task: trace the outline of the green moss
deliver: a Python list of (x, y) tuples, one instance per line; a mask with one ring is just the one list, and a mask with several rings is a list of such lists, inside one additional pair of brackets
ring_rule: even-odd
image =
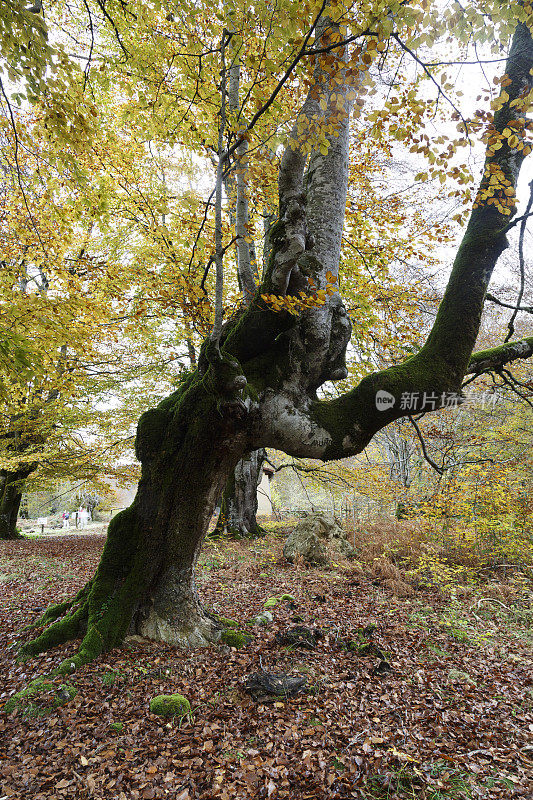
[(62, 702), (58, 702), (57, 705), (63, 705), (67, 702), (73, 699), (77, 694), (77, 688), (73, 685), (69, 683), (65, 683), (60, 685), (60, 690), (64, 695), (64, 693), (68, 694), (68, 698), (63, 700)]
[(361, 638), (348, 640), (346, 647), (361, 658), (374, 656), (386, 661), (386, 656), (374, 643), (366, 641)]
[(110, 730), (116, 733), (120, 733), (123, 731), (124, 727), (124, 723), (118, 722), (114, 722), (109, 725)]
[(74, 672), (86, 663), (87, 663), (79, 654), (75, 654), (75, 655), (69, 658), (64, 660), (55, 671), (55, 673), (66, 676), (71, 674)]
[(259, 402), (259, 393), (254, 387), (249, 384), (247, 384), (243, 391), (243, 398), (248, 398), (254, 402)]
[(279, 597), (280, 602), (295, 602), (295, 598), (290, 594), (284, 594)]
[(278, 603), (278, 598), (276, 597), (272, 597), (268, 599), (267, 599), (265, 603), (264, 604), (264, 608), (267, 609), (275, 607)]
[(496, 347), (473, 353), (469, 363), (470, 370), (475, 371), (483, 368), (487, 365), (500, 365), (510, 361), (514, 355), (528, 347), (533, 347), (533, 337), (525, 337), (520, 340), (506, 343)]
[(183, 696), (179, 694), (173, 694), (171, 695), (160, 695), (155, 697), (150, 700), (149, 708), (151, 713), (167, 718), (171, 718), (177, 716), (184, 716), (190, 713), (191, 709), (189, 701)]
[(220, 642), (228, 646), (237, 648), (238, 649), (243, 647), (250, 642), (250, 637), (241, 631), (235, 630), (226, 630), (221, 633)]
[(226, 628), (236, 628), (240, 625), (238, 622), (229, 618), (223, 616), (219, 614), (213, 610), (209, 608), (205, 608), (206, 613), (218, 623), (221, 627)]
[(223, 399), (230, 399), (239, 394), (242, 389), (242, 368), (239, 362), (232, 356), (222, 351), (210, 354), (210, 366), (203, 380), (205, 388), (209, 393), (219, 396)]
[(142, 462), (147, 460), (160, 452), (167, 431), (169, 420), (169, 416), (168, 412), (160, 408), (147, 410), (139, 419), (135, 444), (136, 457)]
[(361, 656), (369, 654), (368, 650), (372, 647), (369, 642), (362, 642), (356, 639), (348, 640), (347, 646), (349, 650), (356, 653)]
[[(297, 323), (297, 318), (285, 312), (273, 312), (258, 295), (246, 311), (228, 331), (223, 346), (225, 351), (238, 359), (243, 366), (253, 359), (257, 359), (264, 355), (269, 359), (272, 359), (272, 348), (278, 336), (285, 331), (294, 328)], [(265, 293), (271, 291), (265, 287), (260, 290)]]
[(54, 622), (48, 627), (35, 639), (29, 642), (20, 649), (20, 658), (25, 658), (36, 654), (42, 652), (66, 641), (76, 638), (83, 633), (86, 626), (88, 611), (86, 605), (84, 605), (71, 614), (61, 619)]
[(69, 683), (57, 685), (41, 677), (33, 681), (24, 689), (17, 693), (4, 704), (4, 713), (10, 713), (17, 709), (26, 715), (35, 716), (48, 713), (64, 705), (76, 696), (77, 692), (76, 687)]
[(23, 630), (27, 630), (53, 622), (64, 614), (72, 607), (74, 600), (68, 600), (63, 602), (49, 606), (44, 613), (35, 621), (24, 627)]
[(238, 628), (239, 623), (234, 620), (232, 620), (228, 618), (216, 615), (216, 618), (219, 623), (225, 628)]
[[(317, 400), (311, 404), (311, 417), (331, 435), (333, 441), (327, 448), (323, 456), (325, 460), (337, 459), (346, 456), (350, 452), (360, 452), (368, 443), (377, 431), (406, 413), (401, 407), (401, 397), (404, 392), (416, 392), (421, 403), (424, 393), (428, 396), (433, 393), (439, 397), (443, 392), (459, 391), (462, 374), (451, 372), (449, 363), (435, 350), (430, 350), (426, 344), (419, 353), (407, 359), (401, 364), (367, 376), (353, 389), (340, 397), (329, 401)], [(375, 401), (378, 391), (384, 391), (395, 397), (395, 403), (386, 410), (377, 409)], [(352, 440), (350, 445), (343, 444), (349, 432)]]
[(109, 650), (121, 642), (130, 625), (132, 611), (138, 598), (145, 588), (147, 575), (143, 549), (138, 547), (139, 537), (139, 525), (136, 502), (132, 506), (114, 517), (109, 526), (105, 548), (95, 577), (74, 599), (82, 601), (82, 605), (70, 614), (54, 622), (39, 636), (25, 645), (21, 650), (21, 657), (34, 655), (63, 642), (83, 636), (78, 654), (64, 661), (53, 674), (69, 675), (82, 665), (88, 663), (105, 650)]

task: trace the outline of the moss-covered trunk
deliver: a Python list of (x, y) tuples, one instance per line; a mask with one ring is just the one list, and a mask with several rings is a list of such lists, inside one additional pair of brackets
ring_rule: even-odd
[[(78, 655), (63, 664), (60, 670), (68, 672), (122, 641), (128, 632), (182, 646), (200, 646), (217, 639), (220, 633), (217, 623), (202, 609), (194, 581), (194, 567), (217, 500), (237, 462), (246, 449), (243, 432), (246, 427), (246, 416), (243, 404), (226, 391), (222, 396), (210, 369), (203, 377), (197, 372), (173, 395), (141, 417), (137, 430), (136, 451), (142, 465), (142, 474), (134, 504), (111, 520), (102, 558), (94, 578), (73, 600), (48, 609), (37, 624), (48, 625), (43, 633), (23, 648), (23, 655), (32, 655), (71, 638), (83, 637)], [(223, 385), (229, 386), (227, 374)]]
[(16, 526), (21, 502), (24, 483), (29, 473), (26, 471), (0, 471), (0, 539), (14, 539), (21, 538)]
[(229, 536), (237, 538), (252, 538), (263, 535), (263, 531), (257, 522), (258, 496), (258, 487), (261, 482), (266, 454), (264, 449), (259, 449), (248, 454), (238, 462), (233, 473), (230, 478), (223, 493), (218, 521), (213, 536)]

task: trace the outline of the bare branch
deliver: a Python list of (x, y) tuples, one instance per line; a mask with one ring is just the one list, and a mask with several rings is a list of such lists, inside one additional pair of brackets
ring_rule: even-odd
[(417, 436), (419, 440), (424, 458), (431, 467), (441, 476), (444, 474), (445, 469), (437, 464), (428, 454), (425, 442), (419, 427), (411, 415), (409, 415), (409, 419), (416, 432)]
[(422, 69), (438, 90), (438, 96), (442, 96), (450, 105), (461, 120), (464, 128), (466, 137), (470, 142), (470, 137), (468, 125), (462, 114), (458, 108), (446, 94), (431, 72), (426, 64), (419, 58), (415, 52), (404, 43), (396, 33), (392, 33), (391, 36), (400, 46), (403, 50), (409, 54)]
[(512, 314), (508, 324), (508, 333), (505, 339), (505, 343), (509, 341), (514, 333), (515, 329), (514, 322), (518, 313), (518, 309), (523, 297), (525, 285), (525, 271), (524, 248), (524, 236), (527, 223), (527, 219), (530, 214), (531, 208), (533, 204), (533, 180), (529, 183), (530, 195), (526, 209), (526, 212), (521, 222), (519, 241), (519, 251), (520, 286), (515, 309)]
[(521, 306), (514, 304), (510, 304), (500, 300), (493, 295), (488, 292), (485, 299), (502, 307), (515, 310), (522, 312), (533, 314), (533, 306)]
[(281, 79), (265, 103), (258, 110), (232, 147), (229, 148), (226, 154), (228, 158), (237, 148), (241, 142), (245, 133), (252, 130), (257, 122), (270, 107), (300, 61), (305, 56), (307, 44), (317, 25), (329, 0), (323, 0), (323, 1), (311, 26), (305, 37), (301, 47), (290, 63)]

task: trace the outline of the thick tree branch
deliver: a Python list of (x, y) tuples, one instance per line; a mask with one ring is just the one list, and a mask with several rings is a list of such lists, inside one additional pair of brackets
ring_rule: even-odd
[(507, 84), (501, 107), (495, 114), (494, 128), (501, 144), (496, 150), (488, 146), (484, 172), (477, 199), (456, 257), (450, 278), (433, 327), (422, 349), (415, 355), (401, 364), (368, 376), (353, 390), (331, 401), (316, 400), (310, 395), (303, 398), (296, 396), (288, 389), (268, 397), (265, 406), (266, 435), (262, 445), (277, 447), (292, 455), (332, 460), (361, 452), (376, 432), (394, 420), (413, 413), (433, 411), (445, 405), (449, 397), (460, 393), (463, 377), (469, 370), (478, 372), (531, 355), (532, 342), (508, 343), (493, 351), (485, 351), (472, 357), (472, 351), (477, 337), (486, 292), (495, 264), (508, 243), (503, 233), (511, 210), (505, 199), (495, 196), (490, 181), (496, 173), (505, 186), (515, 190), (524, 155), (522, 149), (510, 146), (503, 133), (510, 121), (526, 122), (521, 100), (533, 87), (533, 41), (528, 27), (520, 23), (516, 29), (506, 66)]
[(533, 337), (529, 337), (518, 341), (511, 342), (507, 342), (497, 347), (477, 352), (473, 354), (465, 374), (479, 374), (499, 370), (504, 366), (518, 359), (526, 359), (533, 356)]

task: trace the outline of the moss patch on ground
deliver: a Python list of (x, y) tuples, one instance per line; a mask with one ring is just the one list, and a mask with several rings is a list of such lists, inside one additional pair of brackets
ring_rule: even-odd
[(185, 716), (190, 713), (191, 709), (189, 701), (183, 696), (179, 694), (173, 694), (169, 695), (159, 695), (151, 699), (149, 706), (151, 713), (167, 718), (171, 718), (177, 716)]
[(69, 683), (55, 684), (43, 678), (39, 678), (31, 682), (27, 687), (10, 698), (4, 705), (4, 712), (8, 714), (16, 710), (27, 716), (38, 716), (45, 715), (66, 704), (76, 696), (77, 688)]
[(221, 643), (231, 647), (242, 648), (251, 641), (251, 637), (243, 632), (238, 630), (226, 630), (222, 632), (220, 640)]

